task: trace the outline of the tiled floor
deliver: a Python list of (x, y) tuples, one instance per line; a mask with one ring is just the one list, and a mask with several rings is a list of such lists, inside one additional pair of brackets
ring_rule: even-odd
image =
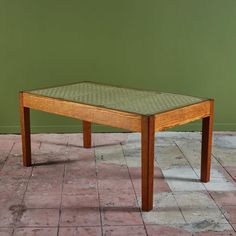
[(156, 145), (154, 210), (150, 212), (141, 212), (140, 207), (141, 178), (140, 165), (140, 134), (93, 134), (93, 149), (82, 149), (82, 134), (50, 134), (32, 135), (33, 167), (26, 168), (21, 165), (21, 148), (20, 135), (0, 135), (0, 236), (12, 235), (16, 236), (31, 235), (37, 236), (72, 235), (106, 236), (159, 235), (169, 236), (182, 235), (236, 235), (236, 133), (215, 133), (214, 141), (211, 182), (204, 184), (199, 182), (200, 162), (200, 133), (163, 133), (156, 135)]

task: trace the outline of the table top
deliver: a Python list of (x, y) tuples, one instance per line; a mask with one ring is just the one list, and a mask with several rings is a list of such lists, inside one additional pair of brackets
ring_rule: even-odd
[(136, 89), (127, 88), (108, 85), (101, 84), (92, 82), (81, 82), (79, 83), (60, 86), (41, 89), (26, 91), (27, 92), (35, 95), (65, 100), (109, 109), (121, 111), (143, 115), (152, 115), (174, 109), (179, 108), (197, 103), (204, 101), (209, 99), (178, 94), (158, 92), (159, 91), (151, 91)]

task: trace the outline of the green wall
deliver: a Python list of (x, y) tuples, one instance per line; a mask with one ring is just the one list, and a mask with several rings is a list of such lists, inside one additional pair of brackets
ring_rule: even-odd
[[(215, 98), (215, 130), (236, 130), (236, 111), (235, 107), (236, 77), (236, 0), (230, 0), (98, 0), (71, 0), (67, 1), (57, 0), (11, 0), (0, 0), (0, 133), (19, 132), (18, 91), (36, 88), (88, 80), (125, 86), (159, 90)], [(80, 132), (80, 121), (34, 111), (32, 115), (32, 132)], [(197, 130), (201, 124), (197, 122), (186, 126), (182, 126), (180, 130)], [(95, 131), (104, 131), (111, 130), (97, 125)]]

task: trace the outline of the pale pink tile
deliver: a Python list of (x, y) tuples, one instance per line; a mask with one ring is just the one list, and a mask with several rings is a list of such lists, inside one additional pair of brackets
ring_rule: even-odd
[(20, 215), (19, 216), (18, 220), (17, 225), (22, 227), (41, 227), (56, 226), (58, 225), (59, 217), (59, 209), (24, 209)]
[(220, 205), (224, 206), (229, 205), (236, 205), (236, 191), (226, 192), (228, 191), (211, 191), (213, 192), (209, 192), (212, 197), (217, 204)]
[(98, 208), (99, 206), (98, 195), (96, 194), (94, 195), (62, 195), (62, 208)]
[(104, 226), (103, 229), (104, 235), (115, 236), (146, 236), (146, 234), (145, 230), (143, 226)]
[(57, 236), (57, 228), (55, 227), (53, 228), (16, 228), (14, 232), (13, 236)]
[(33, 193), (27, 193), (24, 198), (24, 205), (28, 208), (58, 208), (60, 207), (61, 199), (61, 194), (57, 194), (57, 195), (52, 193), (48, 194), (43, 194), (43, 193), (36, 195)]
[(0, 235), (3, 236), (12, 236), (13, 229), (11, 228), (0, 228)]
[(142, 225), (143, 223), (141, 215), (138, 208), (128, 207), (104, 207), (106, 208), (102, 208), (102, 221), (104, 226), (111, 226), (115, 225), (119, 226), (124, 225)]
[(102, 236), (101, 227), (69, 227), (71, 228), (60, 227), (59, 232), (59, 236), (79, 236)]
[(100, 226), (100, 216), (99, 209), (95, 207), (96, 208), (86, 207), (82, 207), (80, 208), (74, 209), (70, 209), (66, 208), (62, 209), (61, 215), (60, 226)]

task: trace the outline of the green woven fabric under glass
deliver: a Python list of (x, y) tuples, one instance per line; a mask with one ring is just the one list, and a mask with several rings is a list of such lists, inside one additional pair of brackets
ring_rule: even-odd
[(200, 102), (207, 99), (177, 94), (165, 93), (154, 91), (149, 91), (134, 89), (118, 87), (107, 85), (100, 84), (89, 82), (82, 82), (74, 84), (43, 89), (28, 91), (33, 94), (43, 96), (61, 99), (74, 102), (92, 105), (105, 108), (123, 111), (145, 115), (150, 115), (181, 107), (192, 104)]

